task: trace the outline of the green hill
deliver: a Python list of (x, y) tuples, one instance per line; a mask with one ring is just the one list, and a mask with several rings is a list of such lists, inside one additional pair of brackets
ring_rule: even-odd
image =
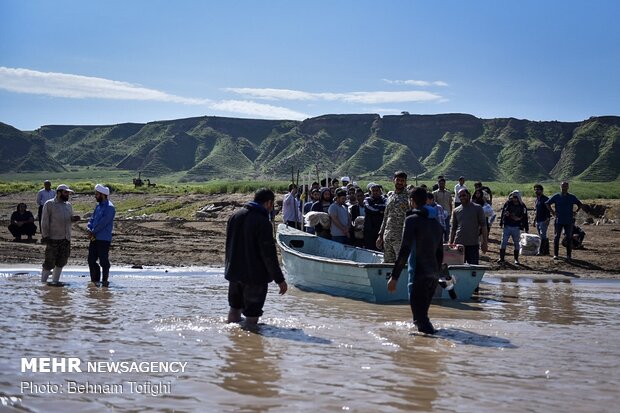
[(32, 132), (23, 132), (0, 122), (0, 172), (61, 171), (76, 166), (142, 171), (152, 176), (174, 173), (186, 181), (202, 181), (215, 178), (252, 179), (289, 177), (292, 170), (315, 174), (316, 170), (336, 175), (349, 175), (355, 178), (388, 178), (398, 168), (427, 179), (442, 174), (452, 180), (461, 175), (477, 179), (509, 182), (575, 178), (588, 181), (608, 181), (620, 178), (620, 116), (594, 117), (582, 122), (539, 122), (510, 118), (482, 119), (466, 114), (380, 116), (375, 114), (325, 115), (301, 121), (241, 119), (208, 116), (137, 124), (133, 123), (97, 126), (46, 125)]

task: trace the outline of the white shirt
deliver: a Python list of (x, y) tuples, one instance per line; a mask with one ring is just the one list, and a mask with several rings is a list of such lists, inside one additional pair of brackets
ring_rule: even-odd
[(54, 199), (56, 195), (56, 191), (52, 189), (48, 191), (44, 188), (37, 192), (37, 204), (38, 206), (42, 206), (46, 203), (45, 202), (51, 199)]
[(297, 222), (302, 222), (302, 216), (299, 205), (299, 201), (289, 192), (284, 196), (282, 209), (283, 217), (284, 222), (290, 221)]
[(461, 185), (460, 184), (456, 184), (455, 187), (455, 202), (461, 203), (460, 202), (460, 200), (458, 198), (458, 194), (461, 189), (467, 189), (466, 185), (465, 184)]

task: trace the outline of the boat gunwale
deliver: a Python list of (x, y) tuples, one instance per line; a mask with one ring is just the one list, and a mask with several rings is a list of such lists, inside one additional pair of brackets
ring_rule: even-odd
[[(278, 233), (277, 237), (278, 245), (283, 251), (302, 258), (311, 260), (312, 261), (325, 262), (359, 268), (392, 268), (394, 264), (392, 263), (364, 263), (336, 258), (330, 258), (307, 253), (303, 253), (288, 246), (280, 239), (280, 234)], [(361, 248), (346, 246), (352, 248), (361, 249)]]
[[(276, 237), (278, 245), (283, 250), (298, 257), (320, 262), (327, 262), (335, 264), (361, 268), (377, 269), (392, 269), (395, 263), (364, 263), (336, 258), (329, 258), (312, 254), (303, 253), (288, 246), (281, 239), (281, 235), (285, 235), (294, 236), (287, 234), (282, 234), (278, 232)], [(485, 271), (489, 270), (489, 267), (483, 265), (463, 264), (453, 264), (448, 266), (448, 270), (462, 270)], [(361, 248), (345, 245), (345, 247), (350, 248), (365, 250)], [(300, 235), (304, 237), (309, 235)]]

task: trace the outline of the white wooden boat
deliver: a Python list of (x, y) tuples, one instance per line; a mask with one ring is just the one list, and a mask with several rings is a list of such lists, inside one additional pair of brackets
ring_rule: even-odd
[[(395, 293), (387, 293), (387, 281), (390, 277), (393, 265), (383, 263), (383, 253), (345, 245), (329, 240), (280, 224), (277, 231), (277, 242), (281, 250), (283, 264), (289, 280), (293, 285), (302, 290), (318, 292), (376, 303), (383, 303), (408, 301), (408, 279), (406, 271), (402, 271)], [(452, 280), (448, 284), (448, 289), (439, 286), (434, 298), (443, 299), (469, 300), (486, 271), (485, 266), (462, 264), (464, 265), (449, 265), (448, 270)]]

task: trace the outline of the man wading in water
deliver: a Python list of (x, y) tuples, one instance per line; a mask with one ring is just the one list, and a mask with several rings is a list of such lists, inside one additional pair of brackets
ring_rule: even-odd
[(247, 204), (236, 212), (229, 218), (227, 226), (225, 258), (225, 277), (229, 282), (228, 299), (230, 307), (227, 322), (240, 322), (242, 313), (246, 318), (246, 324), (257, 324), (263, 308), (268, 290), (268, 284), (273, 280), (279, 285), (279, 295), (285, 294), (287, 290), (287, 284), (279, 265), (275, 244), (272, 234), (272, 227), (269, 221), (269, 214), (273, 209), (275, 194), (269, 189), (263, 188), (256, 191), (253, 201)]
[(403, 268), (408, 264), (409, 282), (409, 300), (413, 316), (413, 320), (419, 332), (433, 335), (436, 331), (428, 318), (428, 312), (433, 296), (438, 284), (437, 278), (443, 259), (443, 230), (437, 219), (435, 210), (425, 206), (428, 194), (424, 188), (416, 188), (410, 192), (410, 200), (413, 211), (405, 220), (400, 250), (387, 286), (389, 293), (396, 291), (398, 279)]

